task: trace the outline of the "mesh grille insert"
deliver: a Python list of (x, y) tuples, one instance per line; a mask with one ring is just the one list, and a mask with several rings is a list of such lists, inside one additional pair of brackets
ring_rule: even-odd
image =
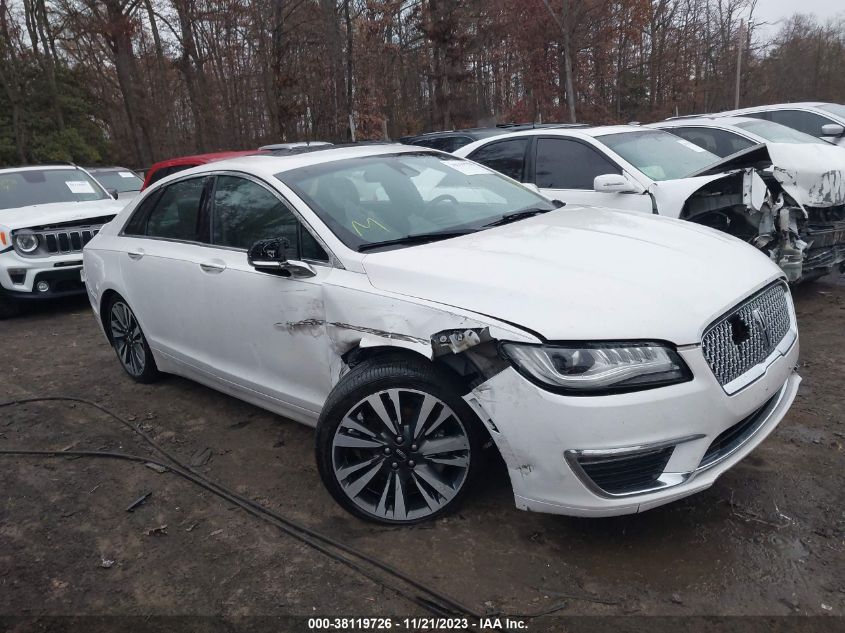
[(778, 282), (747, 300), (719, 319), (706, 330), (702, 342), (702, 351), (707, 362), (720, 384), (724, 386), (742, 375), (756, 365), (764, 361), (789, 331), (791, 323), (786, 286)]

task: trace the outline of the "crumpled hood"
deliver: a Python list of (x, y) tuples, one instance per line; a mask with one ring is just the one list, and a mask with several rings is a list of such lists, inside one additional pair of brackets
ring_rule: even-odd
[(791, 196), (801, 205), (814, 207), (827, 207), (845, 204), (845, 148), (830, 144), (796, 144), (768, 143), (767, 147), (773, 164), (773, 174)]
[(614, 212), (588, 207), (567, 206), (562, 209), (511, 224), (444, 241), (366, 255), (362, 263), (371, 282), (376, 288), (468, 310), (509, 322), (532, 331), (549, 340), (586, 340), (663, 339), (678, 344), (698, 343), (705, 326), (744, 297), (783, 274), (775, 265), (752, 247), (735, 238), (692, 223), (653, 216)]
[(104, 199), (95, 201), (55, 203), (8, 209), (0, 209), (0, 225), (11, 230), (68, 222), (83, 221), (90, 218), (95, 218), (117, 214), (129, 202), (125, 200)]
[[(845, 204), (845, 148), (826, 143), (813, 143), (803, 144), (771, 142), (754, 146), (731, 155), (693, 175), (701, 177), (752, 167), (758, 168), (769, 163), (772, 174), (795, 201), (804, 206), (827, 207)], [(658, 183), (658, 189), (666, 183)], [(685, 180), (698, 180), (697, 177)]]

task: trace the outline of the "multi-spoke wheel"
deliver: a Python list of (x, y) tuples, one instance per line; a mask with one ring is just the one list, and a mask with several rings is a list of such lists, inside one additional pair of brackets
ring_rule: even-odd
[(462, 495), (479, 461), (478, 422), (471, 410), (452, 390), (434, 368), (417, 361), (396, 360), (385, 362), (369, 361), (353, 369), (336, 388), (323, 410), (318, 428), (317, 455), (322, 478), (337, 501), (357, 516), (390, 523), (411, 523), (434, 517), (453, 507)]
[(151, 352), (136, 317), (124, 300), (118, 297), (113, 300), (109, 307), (107, 325), (110, 340), (125, 371), (134, 379), (140, 382), (150, 382), (159, 375)]

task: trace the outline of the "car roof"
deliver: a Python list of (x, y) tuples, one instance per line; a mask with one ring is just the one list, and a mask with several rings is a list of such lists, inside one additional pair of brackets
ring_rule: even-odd
[(471, 136), (477, 140), (518, 131), (538, 129), (549, 129), (559, 127), (586, 127), (587, 124), (549, 122), (551, 123), (502, 123), (495, 126), (457, 129), (425, 132), (415, 135), (402, 136), (399, 140), (406, 143), (411, 141), (442, 137), (463, 136)]
[(0, 173), (8, 173), (24, 171), (47, 170), (77, 169), (86, 170), (82, 167), (69, 163), (64, 164), (33, 165), (4, 168), (0, 169)]
[(325, 141), (301, 141), (295, 142), (279, 143), (264, 145), (258, 148), (260, 150), (279, 150), (294, 149), (304, 147), (311, 147), (332, 145), (332, 143)]
[(107, 171), (120, 171), (135, 172), (132, 169), (120, 166), (101, 166), (97, 167), (85, 167), (86, 170), (91, 173), (95, 173)]
[(157, 162), (150, 167), (150, 170), (155, 170), (166, 167), (181, 165), (189, 165), (204, 164), (215, 161), (242, 156), (251, 155), (260, 150), (240, 150), (238, 151), (229, 151), (209, 153), (185, 156), (177, 157)]
[[(750, 106), (738, 109), (730, 110), (714, 114), (714, 116), (729, 116), (733, 114), (740, 115), (747, 112), (758, 112), (798, 108), (807, 108), (816, 109), (823, 105), (827, 105), (832, 102), (811, 101), (813, 102), (791, 102), (753, 106)], [(827, 114), (833, 114), (828, 111)]]
[(627, 133), (647, 131), (654, 132), (660, 132), (660, 130), (637, 125), (614, 125), (600, 126), (578, 125), (576, 126), (568, 125), (564, 126), (545, 127), (516, 131), (503, 136), (502, 141), (506, 138), (518, 138), (524, 136), (553, 135), (580, 137), (600, 137), (606, 135), (618, 133)]
[(394, 143), (369, 143), (365, 142), (345, 145), (329, 145), (310, 148), (301, 148), (301, 151), (282, 154), (260, 153), (250, 152), (240, 156), (204, 164), (163, 179), (159, 182), (165, 183), (182, 176), (220, 170), (242, 171), (262, 175), (269, 179), (279, 173), (307, 166), (363, 157), (404, 153), (423, 153), (443, 156), (455, 160), (453, 155), (428, 148)]
[(691, 125), (719, 127), (720, 125), (729, 127), (740, 123), (753, 122), (758, 122), (761, 120), (753, 117), (731, 116), (720, 116), (703, 115), (699, 116), (672, 117), (663, 121), (647, 124), (647, 127), (677, 127)]

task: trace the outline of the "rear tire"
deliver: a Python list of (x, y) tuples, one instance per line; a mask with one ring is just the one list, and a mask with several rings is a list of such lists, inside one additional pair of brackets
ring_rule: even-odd
[(122, 297), (115, 295), (108, 304), (105, 315), (104, 323), (109, 339), (123, 368), (130, 377), (137, 382), (146, 384), (156, 381), (160, 376), (150, 348), (137, 320), (131, 309)]
[(316, 438), (316, 459), (322, 481), (335, 500), (350, 513), (360, 518), (381, 523), (407, 525), (432, 519), (454, 510), (462, 501), (481, 468), (483, 433), (477, 416), (456, 392), (445, 375), (432, 364), (405, 356), (391, 355), (365, 361), (353, 368), (333, 389), (320, 415)]

